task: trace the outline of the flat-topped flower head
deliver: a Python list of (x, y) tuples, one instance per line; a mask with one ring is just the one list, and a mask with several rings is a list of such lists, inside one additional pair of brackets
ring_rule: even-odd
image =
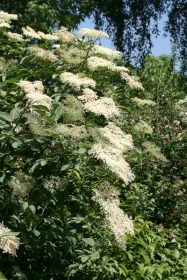
[(110, 38), (108, 37), (110, 36), (106, 33), (102, 31), (93, 29), (85, 28), (81, 28), (83, 29), (80, 29), (78, 33), (89, 38), (90, 39), (94, 39), (96, 40), (101, 38), (102, 37)]
[(53, 62), (57, 60), (59, 58), (49, 50), (46, 50), (39, 47), (34, 46), (32, 47), (27, 48), (32, 52), (38, 57), (44, 60), (48, 60)]
[(0, 23), (10, 23), (12, 19), (13, 20), (17, 20), (18, 18), (19, 17), (15, 14), (11, 14), (1, 11), (0, 12)]
[(110, 60), (119, 59), (121, 57), (122, 53), (120, 51), (112, 50), (109, 48), (98, 45), (94, 45), (92, 48), (93, 53), (96, 54), (104, 55), (106, 57)]
[(86, 88), (87, 87), (95, 88), (96, 84), (96, 82), (92, 79), (87, 77), (81, 78), (80, 79), (79, 75), (71, 73), (72, 72), (65, 72), (61, 74), (60, 77), (61, 82), (67, 84), (71, 86), (76, 90), (79, 91), (81, 88), (82, 87)]
[(156, 104), (154, 101), (146, 99), (142, 99), (135, 97), (131, 99), (132, 101), (136, 102), (139, 107), (141, 107), (145, 105), (151, 106), (155, 106)]
[(43, 32), (39, 31), (37, 33), (41, 38), (42, 39), (49, 41), (56, 40), (54, 41), (58, 40), (58, 37), (56, 35), (48, 34), (44, 34)]
[(11, 236), (11, 230), (2, 223), (0, 223), (0, 235), (7, 233), (10, 233), (10, 235), (6, 236), (0, 238), (0, 249), (4, 250), (3, 251), (3, 253), (8, 253), (14, 256), (16, 256), (16, 250), (19, 248), (20, 240), (19, 238), (15, 236)]
[(116, 106), (112, 98), (105, 97), (101, 97), (100, 99), (88, 102), (84, 104), (84, 109), (87, 111), (93, 112), (94, 114), (99, 116), (102, 115), (107, 119), (110, 119), (116, 116), (118, 116), (120, 115), (120, 111), (119, 110)]
[(65, 45), (73, 42), (77, 40), (79, 38), (74, 34), (70, 33), (66, 27), (61, 26), (60, 29), (59, 29), (54, 32), (53, 33), (54, 36), (58, 36), (57, 37), (62, 44)]
[(147, 141), (143, 143), (143, 146), (146, 147), (146, 148), (153, 156), (159, 160), (164, 162), (168, 162), (167, 158), (161, 153), (161, 148), (156, 145), (153, 143), (149, 141)]
[(36, 39), (41, 39), (41, 36), (38, 34), (37, 33), (35, 30), (28, 26), (26, 28), (22, 27), (22, 31), (25, 36), (28, 37)]
[(115, 64), (112, 62), (102, 58), (96, 56), (92, 56), (88, 58), (87, 61), (88, 68), (92, 71), (96, 70), (99, 67), (104, 67), (109, 69), (113, 71), (115, 67)]
[(17, 33), (8, 32), (4, 32), (4, 35), (13, 40), (20, 41), (24, 41), (23, 36)]
[(58, 40), (58, 37), (56, 35), (46, 34), (45, 34), (42, 32), (41, 31), (37, 32), (33, 29), (31, 27), (27, 26), (25, 29), (24, 27), (22, 28), (23, 34), (27, 37), (33, 38), (36, 39), (40, 39), (38, 40), (42, 39), (50, 41), (53, 40)]
[(42, 105), (46, 107), (50, 110), (51, 109), (51, 105), (52, 99), (48, 96), (45, 94), (43, 94), (44, 88), (42, 82), (40, 81), (29, 82), (29, 81), (20, 80), (20, 82), (16, 84), (19, 86), (26, 92), (25, 99), (27, 99), (29, 104), (32, 105)]
[(123, 152), (130, 150), (132, 150), (134, 147), (133, 142), (132, 135), (128, 134), (124, 134), (122, 130), (113, 123), (111, 121), (108, 125), (103, 128), (100, 128), (100, 129), (105, 137), (107, 137), (112, 144), (117, 148)]
[(34, 93), (28, 93), (24, 96), (26, 97), (24, 98), (28, 100), (28, 104), (31, 105), (41, 105), (47, 107), (50, 111), (51, 107), (52, 99), (47, 95), (46, 94), (36, 93), (38, 94)]
[(103, 58), (95, 56), (92, 56), (88, 58), (87, 61), (88, 68), (92, 71), (94, 71), (98, 69), (100, 67), (106, 68), (112, 71), (120, 72), (124, 72), (125, 70), (125, 72), (129, 71), (126, 67), (122, 66), (116, 66), (113, 62)]
[(134, 129), (139, 132), (142, 133), (148, 134), (152, 134), (153, 133), (153, 129), (152, 128), (149, 124), (144, 121), (140, 120), (142, 121), (140, 121), (135, 125)]
[(109, 228), (113, 233), (115, 237), (116, 241), (120, 247), (124, 250), (126, 249), (126, 245), (124, 241), (122, 239), (126, 234), (130, 234), (132, 236), (135, 234), (132, 219), (127, 216), (119, 206), (120, 202), (117, 192), (114, 186), (113, 186), (108, 182), (103, 182), (102, 184), (98, 186), (98, 188), (93, 190), (93, 194), (92, 199), (93, 200), (99, 204), (101, 209), (105, 215), (106, 222)]
[(0, 23), (0, 28), (4, 27), (9, 28), (11, 28), (10, 24), (5, 22), (1, 22), (3, 23)]
[(32, 82), (23, 80), (21, 80), (16, 84), (19, 86), (26, 92), (24, 93), (43, 93), (44, 89), (43, 83), (40, 81), (36, 81)]
[(102, 160), (112, 172), (116, 174), (116, 176), (122, 179), (125, 183), (125, 184), (129, 184), (132, 180), (133, 181), (135, 177), (128, 163), (126, 162), (122, 156), (122, 152), (119, 149), (111, 147), (102, 148), (101, 144), (94, 144), (93, 148), (92, 146), (92, 151), (95, 157), (98, 159)]
[(139, 80), (139, 78), (135, 76), (131, 76), (124, 72), (121, 72), (121, 78), (126, 81), (128, 85), (132, 88), (138, 88), (142, 90), (144, 90), (143, 86), (142, 85), (138, 80)]
[(97, 93), (92, 90), (93, 89), (86, 88), (82, 90), (84, 91), (83, 92), (84, 94), (77, 97), (77, 99), (78, 99), (85, 103), (86, 102), (90, 102), (96, 100), (98, 98)]
[(79, 126), (71, 124), (72, 125), (66, 124), (58, 124), (56, 127), (56, 129), (58, 133), (63, 135), (67, 137), (75, 138), (76, 139), (83, 139), (89, 136), (89, 135), (86, 130), (84, 125), (80, 126)]
[(75, 123), (76, 122), (83, 123), (85, 122), (85, 118), (84, 116), (85, 112), (83, 108), (83, 104), (74, 96), (70, 94), (67, 94), (65, 100), (63, 100), (63, 111), (62, 113), (64, 117), (63, 118), (63, 122), (69, 124)]

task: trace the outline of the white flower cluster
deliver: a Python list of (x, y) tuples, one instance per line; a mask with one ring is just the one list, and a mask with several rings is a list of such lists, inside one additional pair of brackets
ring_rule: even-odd
[(120, 115), (120, 111), (119, 110), (116, 106), (112, 98), (104, 97), (102, 97), (97, 100), (91, 101), (84, 104), (84, 109), (87, 111), (93, 112), (94, 114), (99, 115), (103, 115), (106, 119), (110, 119), (116, 116), (118, 116)]
[(4, 35), (13, 40), (22, 41), (24, 41), (23, 36), (19, 34), (10, 32), (4, 32)]
[(121, 78), (126, 81), (128, 85), (132, 88), (138, 88), (142, 90), (144, 90), (143, 86), (142, 85), (138, 80), (139, 78), (135, 76), (131, 76), (126, 73), (122, 72), (121, 73)]
[(59, 50), (60, 48), (60, 44), (54, 44), (53, 43), (52, 48)]
[(120, 247), (125, 251), (126, 247), (125, 243), (122, 239), (126, 234), (130, 234), (132, 236), (135, 234), (132, 219), (127, 216), (122, 210), (119, 206), (120, 203), (115, 187), (111, 185), (107, 182), (102, 183), (98, 188), (93, 190), (94, 195), (92, 197), (93, 200), (97, 202), (100, 206), (106, 217), (106, 220), (108, 225), (110, 229), (113, 233), (115, 237), (116, 241)]
[(125, 184), (127, 184), (134, 180), (135, 177), (131, 170), (129, 165), (124, 159), (122, 156), (122, 152), (119, 149), (111, 147), (102, 148), (101, 144), (94, 144), (92, 148), (92, 151), (94, 155), (97, 159), (101, 159), (108, 167), (109, 169), (125, 182)]
[(57, 56), (53, 54), (54, 53), (49, 50), (46, 50), (42, 48), (34, 46), (32, 47), (28, 47), (29, 51), (30, 49), (31, 51), (32, 52), (38, 57), (42, 59), (51, 61), (53, 62), (57, 60), (58, 58)]
[(65, 45), (69, 43), (71, 43), (77, 40), (78, 37), (75, 35), (69, 32), (68, 29), (62, 26), (61, 28), (60, 26), (60, 29), (55, 31), (53, 34), (53, 35), (58, 37), (58, 38), (64, 46), (65, 43)]
[(58, 37), (56, 35), (48, 34), (44, 34), (43, 32), (39, 31), (37, 32), (38, 34), (41, 38), (42, 39), (49, 41), (55, 40), (54, 41), (58, 40)]
[(90, 39), (94, 39), (97, 40), (101, 38), (103, 36), (107, 38), (109, 38), (109, 35), (106, 33), (102, 31), (93, 29), (85, 28), (81, 28), (83, 29), (80, 29), (78, 33), (82, 35), (82, 36), (86, 36)]
[(119, 51), (114, 51), (109, 48), (104, 47), (99, 45), (94, 45), (92, 48), (92, 50), (94, 54), (98, 54), (106, 56), (107, 58), (111, 60), (118, 59), (121, 57), (122, 53)]
[(33, 38), (36, 39), (41, 39), (41, 38), (34, 29), (30, 28), (32, 27), (27, 26), (25, 29), (23, 26), (22, 30), (23, 34), (27, 37)]
[(146, 105), (151, 106), (155, 106), (156, 104), (154, 101), (146, 99), (142, 99), (135, 97), (131, 99), (133, 101), (137, 103), (137, 105), (141, 107), (142, 106)]
[(15, 236), (11, 236), (11, 232), (9, 228), (4, 226), (3, 223), (0, 223), (0, 235), (4, 234), (5, 233), (10, 233), (10, 235), (4, 237), (0, 237), (0, 247), (3, 251), (3, 253), (8, 253), (12, 255), (16, 256), (16, 251), (19, 247), (20, 241), (20, 239)]
[(159, 151), (162, 149), (154, 144), (154, 143), (147, 141), (143, 143), (143, 146), (147, 148), (147, 149), (153, 156), (159, 160), (164, 162), (168, 162), (167, 158)]
[(153, 132), (153, 130), (151, 126), (149, 126), (149, 124), (144, 121), (140, 120), (142, 121), (140, 121), (136, 124), (134, 128), (135, 130), (140, 132), (141, 133), (152, 134)]
[(31, 27), (27, 26), (26, 28), (23, 27), (22, 29), (23, 33), (26, 37), (35, 38), (33, 39), (37, 39), (41, 40), (39, 39), (50, 40), (48, 41), (53, 40), (58, 40), (58, 37), (54, 35), (48, 34), (43, 34), (45, 33), (38, 31), (40, 32), (37, 32), (33, 29)]
[(52, 190), (57, 190), (61, 188), (63, 184), (62, 179), (60, 177), (54, 176), (50, 176), (50, 178), (49, 179), (45, 179), (43, 185), (45, 189), (49, 190), (54, 189)]
[(1, 22), (3, 23), (0, 23), (0, 28), (3, 27), (11, 28), (10, 24), (5, 22)]
[(83, 126), (72, 125), (74, 124), (69, 125), (63, 124), (58, 124), (56, 127), (57, 132), (64, 135), (64, 136), (68, 136), (76, 139), (83, 139), (89, 136), (84, 126), (82, 125)]
[(100, 128), (100, 129), (105, 137), (107, 137), (111, 143), (115, 145), (115, 147), (121, 151), (122, 152), (129, 151), (127, 150), (132, 150), (134, 147), (133, 142), (132, 135), (128, 134), (124, 134), (122, 130), (113, 123), (111, 121), (108, 125), (103, 128)]
[(95, 92), (92, 90), (88, 88), (84, 88), (86, 89), (83, 89), (83, 93), (85, 93), (83, 95), (76, 97), (83, 102), (90, 102), (96, 100), (98, 97), (96, 93), (97, 92)]
[(81, 87), (81, 86), (85, 88), (91, 86), (89, 87), (95, 88), (96, 84), (96, 83), (93, 79), (85, 77), (84, 78), (80, 78), (79, 75), (74, 74), (70, 72), (65, 72), (61, 74), (60, 77), (61, 82), (67, 84), (71, 86), (76, 90), (79, 91)]
[(50, 110), (51, 106), (52, 99), (48, 96), (45, 94), (43, 94), (44, 88), (42, 82), (40, 81), (29, 82), (29, 81), (20, 80), (20, 82), (16, 84), (19, 86), (26, 92), (25, 99), (28, 99), (28, 103), (32, 105), (42, 105), (46, 107)]
[(104, 67), (112, 71), (120, 72), (127, 71), (125, 72), (130, 71), (125, 67), (121, 66), (117, 66), (111, 61), (109, 61), (105, 59), (99, 57), (93, 56), (92, 56), (87, 59), (88, 68), (92, 71), (94, 71), (99, 67)]
[(29, 26), (25, 26), (27, 27), (22, 27), (23, 34), (27, 37), (28, 37), (36, 39), (40, 39), (38, 40), (42, 39), (50, 41), (53, 40), (58, 40), (58, 38), (56, 35), (46, 34), (42, 33), (44, 32), (39, 31), (37, 32)]
[(183, 104), (187, 103), (187, 97), (185, 97), (185, 98), (178, 101), (178, 104)]
[(32, 178), (32, 177), (29, 176), (20, 171), (17, 171), (12, 177), (10, 181), (8, 181), (8, 185), (12, 188), (13, 194), (13, 195), (18, 196), (27, 196), (30, 191), (32, 187), (34, 182)]
[(1, 11), (0, 12), (0, 28), (3, 27), (11, 28), (10, 24), (8, 24), (12, 21), (10, 20), (17, 20), (18, 18), (19, 17), (15, 14), (9, 14), (5, 12)]
[(26, 93), (41, 94), (43, 93), (44, 89), (43, 83), (41, 81), (37, 81), (31, 82), (23, 80), (20, 80), (19, 83), (16, 84), (22, 88), (25, 92)]

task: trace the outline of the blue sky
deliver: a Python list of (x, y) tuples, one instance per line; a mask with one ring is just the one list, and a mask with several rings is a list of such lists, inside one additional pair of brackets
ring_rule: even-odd
[[(167, 55), (171, 54), (171, 49), (170, 38), (168, 37), (165, 38), (163, 35), (164, 32), (163, 31), (164, 23), (167, 19), (168, 18), (164, 15), (160, 21), (159, 24), (159, 29), (161, 30), (160, 35), (158, 38), (152, 37), (153, 42), (154, 46), (152, 49), (152, 54), (156, 56), (162, 55), (163, 54), (167, 54)], [(86, 18), (85, 21), (80, 24), (78, 29), (85, 28), (94, 28), (94, 26), (93, 19), (90, 19)], [(102, 45), (106, 47), (108, 47), (114, 50), (115, 48), (112, 43), (111, 40), (103, 38), (101, 40)]]

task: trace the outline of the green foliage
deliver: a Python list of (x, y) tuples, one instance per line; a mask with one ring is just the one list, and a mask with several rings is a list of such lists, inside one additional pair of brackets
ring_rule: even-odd
[[(186, 112), (185, 89), (181, 81), (181, 77), (171, 66), (172, 60), (165, 56), (159, 58), (147, 57), (140, 69), (130, 69), (127, 82), (120, 77), (121, 73), (104, 66), (92, 71), (87, 62), (90, 56), (96, 57), (92, 48), (94, 43), (91, 39), (86, 41), (75, 38), (67, 42), (29, 39), (22, 41), (9, 38), (4, 34), (5, 28), (1, 28), (0, 43), (1, 62), (0, 83), (0, 100), (1, 104), (0, 119), (0, 186), (1, 190), (0, 199), (1, 210), (0, 219), (14, 232), (20, 232), (20, 246), (17, 252), (17, 257), (10, 256), (6, 253), (1, 254), (0, 265), (0, 278), (5, 279), (2, 272), (8, 280), (21, 279), (34, 279), (38, 280), (53, 279), (118, 279), (140, 280), (147, 279), (178, 280), (185, 279), (187, 274), (187, 266), (186, 221), (187, 217), (186, 174)], [(93, 110), (85, 110), (85, 101), (80, 98), (83, 94), (84, 84), (76, 84), (76, 79), (72, 78), (66, 83), (61, 81), (60, 75), (67, 72), (79, 75), (79, 82), (86, 78), (96, 81), (95, 89), (88, 79), (89, 106), (95, 99), (107, 101), (99, 109), (94, 102)], [(145, 123), (152, 128), (152, 134), (134, 129), (139, 122)], [(46, 56), (39, 56), (30, 47), (34, 45), (48, 51)], [(85, 51), (74, 55), (74, 60), (68, 53), (77, 48)], [(125, 66), (124, 60), (120, 58), (113, 61), (118, 66)], [(138, 99), (155, 101), (156, 105), (150, 107), (149, 102), (141, 103)], [(137, 73), (145, 89), (142, 91), (137, 78)], [(114, 131), (105, 130), (112, 121)], [(124, 174), (128, 176), (129, 184), (125, 183)], [(60, 48), (53, 48), (56, 43), (60, 43)], [(95, 98), (89, 86), (97, 93)], [(52, 54), (57, 57), (51, 60)], [(119, 230), (125, 230), (122, 235)]]

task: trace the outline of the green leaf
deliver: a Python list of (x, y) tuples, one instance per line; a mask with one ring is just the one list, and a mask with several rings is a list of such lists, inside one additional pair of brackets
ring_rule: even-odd
[(45, 166), (46, 165), (48, 161), (43, 159), (43, 160), (40, 161), (41, 166)]
[(90, 238), (83, 238), (82, 240), (86, 243), (93, 247), (95, 243), (94, 239)]
[(19, 112), (18, 110), (14, 109), (12, 109), (10, 113), (11, 118), (14, 120), (18, 118), (20, 113)]
[(21, 143), (23, 142), (19, 141), (20, 142), (16, 141), (12, 143), (12, 147), (15, 148), (17, 148), (23, 144)]
[(6, 75), (3, 75), (2, 78), (3, 83), (6, 79)]
[(30, 174), (34, 173), (34, 171), (38, 168), (36, 167), (40, 166), (40, 162), (36, 162), (30, 169), (29, 172)]
[(0, 112), (0, 117), (10, 122), (13, 122), (13, 120), (11, 116), (9, 116), (11, 115), (5, 112)]
[(132, 253), (131, 255), (128, 251), (127, 254), (130, 261), (134, 260), (133, 259)]
[(180, 256), (180, 254), (178, 250), (175, 250), (173, 253), (173, 255), (177, 260)]
[(36, 211), (36, 207), (34, 205), (30, 205), (29, 208), (34, 215)]
[(0, 178), (0, 182), (3, 183), (6, 176), (6, 175), (5, 171), (2, 176)]
[(89, 256), (83, 256), (81, 259), (81, 260), (84, 264), (88, 259), (89, 261)]
[(156, 273), (160, 280), (161, 278), (162, 280), (162, 275), (158, 272), (156, 272)]
[(3, 238), (9, 236), (15, 236), (19, 235), (19, 232), (13, 232), (9, 231), (11, 232), (5, 232), (7, 233), (0, 234), (0, 238)]
[(28, 202), (24, 202), (22, 205), (24, 210), (26, 210), (28, 207)]
[(64, 164), (61, 168), (61, 171), (65, 170), (71, 165), (67, 164), (65, 166)]
[(40, 236), (40, 232), (36, 230), (33, 231), (33, 232), (36, 236)]
[(0, 280), (7, 280), (7, 278), (5, 278), (3, 274), (0, 272)]
[(80, 148), (77, 152), (80, 154), (84, 154), (86, 151), (86, 149), (84, 148)]

